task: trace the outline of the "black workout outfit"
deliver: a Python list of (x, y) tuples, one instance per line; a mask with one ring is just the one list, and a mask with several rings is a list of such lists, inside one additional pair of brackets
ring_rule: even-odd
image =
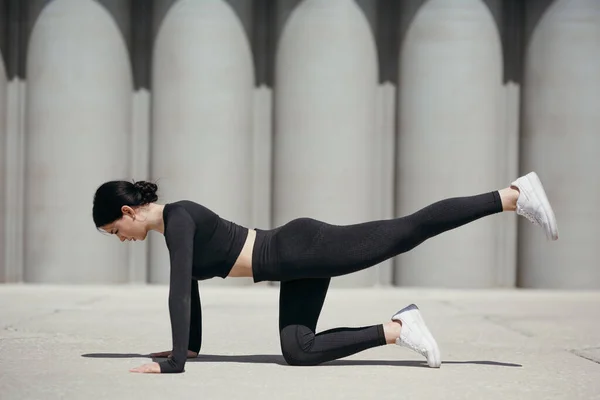
[[(284, 359), (291, 365), (314, 365), (348, 356), (369, 348), (386, 344), (382, 324), (357, 328), (336, 328), (316, 334), (316, 326), (331, 278), (365, 269), (413, 248), (427, 239), (485, 216), (501, 212), (502, 206), (499, 193), (495, 191), (473, 196), (452, 198), (439, 201), (405, 217), (339, 226), (308, 218), (295, 219), (277, 228), (269, 230), (258, 229), (252, 257), (253, 281), (280, 281), (279, 316), (280, 343)], [(183, 372), (188, 350), (199, 352), (202, 338), (201, 309), (197, 281), (217, 277), (225, 278), (229, 273), (241, 251), (248, 234), (247, 229), (220, 217), (206, 207), (190, 201), (181, 201), (166, 204), (163, 211), (165, 241), (169, 250), (171, 263), (169, 301), (173, 346), (172, 357), (159, 363), (162, 373)]]

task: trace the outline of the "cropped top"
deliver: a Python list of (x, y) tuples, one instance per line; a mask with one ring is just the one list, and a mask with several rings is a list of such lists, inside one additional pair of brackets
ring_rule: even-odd
[(188, 200), (165, 204), (163, 211), (164, 234), (170, 260), (170, 284), (168, 305), (170, 314), (173, 345), (171, 358), (159, 363), (161, 373), (183, 372), (188, 349), (199, 353), (201, 339), (201, 310), (197, 281), (217, 277), (225, 278), (230, 272), (242, 249), (248, 234), (248, 229), (222, 218), (204, 206)]
[[(204, 280), (216, 277), (226, 278), (233, 266), (242, 249), (248, 234), (248, 229), (220, 217), (215, 213), (202, 205), (187, 200), (166, 204), (163, 211), (164, 229), (165, 239), (170, 252), (178, 251), (185, 241), (170, 241), (171, 236), (176, 236), (187, 228), (191, 232), (193, 221), (194, 235), (192, 246), (193, 255), (192, 276), (198, 280)], [(181, 219), (189, 221), (182, 224)]]

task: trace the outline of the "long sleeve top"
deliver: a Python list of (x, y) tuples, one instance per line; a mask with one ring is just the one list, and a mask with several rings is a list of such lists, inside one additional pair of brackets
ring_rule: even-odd
[(171, 358), (159, 363), (161, 373), (172, 373), (183, 372), (187, 356), (187, 350), (200, 351), (202, 335), (201, 306), (198, 285), (198, 281), (218, 277), (224, 278), (228, 275), (241, 251), (248, 233), (248, 229), (224, 219), (200, 204), (185, 200), (166, 204), (163, 210), (164, 234), (170, 260), (170, 276), (168, 304), (171, 324), (173, 346)]

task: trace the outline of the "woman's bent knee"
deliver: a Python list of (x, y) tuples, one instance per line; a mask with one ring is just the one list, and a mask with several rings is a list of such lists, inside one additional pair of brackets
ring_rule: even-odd
[(289, 325), (282, 329), (280, 333), (280, 341), (282, 354), (287, 364), (291, 366), (307, 366), (319, 364), (317, 355), (310, 352), (313, 344), (315, 335), (310, 329), (305, 326), (299, 325)]

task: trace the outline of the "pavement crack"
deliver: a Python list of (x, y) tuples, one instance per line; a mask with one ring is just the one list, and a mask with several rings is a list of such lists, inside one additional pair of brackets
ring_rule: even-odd
[(590, 347), (592, 348), (578, 349), (573, 349), (569, 350), (569, 352), (576, 356), (592, 362), (598, 364), (600, 364), (600, 359), (586, 354), (586, 351), (593, 350), (600, 350), (600, 347)]

